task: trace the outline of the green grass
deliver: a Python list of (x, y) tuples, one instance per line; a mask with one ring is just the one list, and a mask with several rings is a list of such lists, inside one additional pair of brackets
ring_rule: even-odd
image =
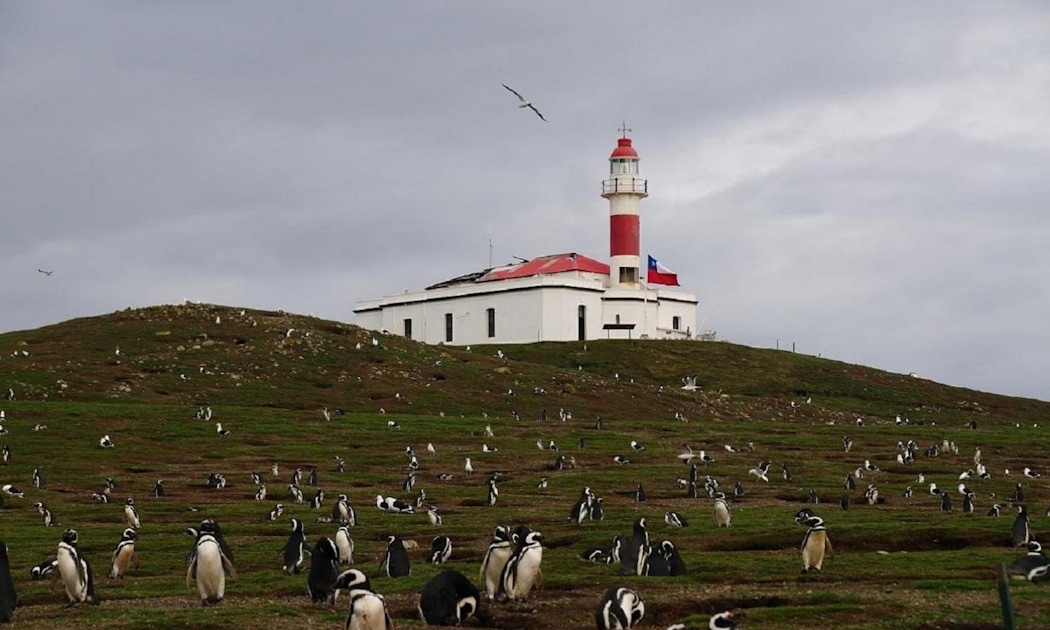
[[(0, 402), (14, 459), (0, 468), (0, 480), (26, 490), (25, 500), (7, 498), (0, 522), (23, 606), (15, 616), (21, 627), (77, 626), (115, 628), (341, 627), (345, 611), (308, 603), (304, 575), (284, 576), (278, 556), (293, 516), (305, 521), (309, 542), (334, 534), (335, 526), (316, 522), (339, 493), (347, 493), (358, 512), (355, 559), (384, 596), (399, 627), (423, 627), (414, 617), (415, 592), (440, 569), (422, 563), (431, 538), (441, 532), (454, 540), (452, 567), (474, 579), (492, 530), (499, 523), (527, 523), (544, 533), (544, 587), (529, 603), (484, 606), (479, 628), (591, 628), (598, 597), (611, 585), (627, 584), (643, 595), (653, 628), (730, 609), (743, 614), (743, 628), (991, 628), (1001, 618), (994, 586), (994, 567), (1021, 554), (1006, 546), (1013, 514), (1007, 507), (999, 519), (986, 517), (992, 491), (1005, 506), (1017, 480), (1001, 473), (1042, 462), (1049, 442), (1036, 426), (1049, 416), (1050, 404), (943, 386), (924, 380), (802, 355), (720, 343), (599, 341), (502, 347), (509, 361), (495, 358), (496, 347), (450, 348), (416, 344), (394, 336), (378, 336), (352, 326), (282, 313), (204, 305), (140, 309), (0, 335), (0, 391), (14, 388), (16, 400)], [(53, 554), (62, 528), (44, 528), (32, 504), (39, 499), (52, 508), (62, 525), (75, 527), (98, 578), (102, 606), (65, 609), (65, 594), (28, 579), (28, 568)], [(646, 516), (652, 538), (674, 540), (691, 571), (686, 578), (618, 577), (615, 567), (580, 562), (578, 552), (628, 532), (637, 516)], [(182, 532), (206, 516), (219, 519), (241, 570), (220, 607), (202, 610), (185, 581), (185, 559), (193, 541)], [(710, 499), (687, 499), (677, 480), (689, 471), (674, 459), (684, 444), (708, 450), (717, 460), (699, 471), (717, 478), (727, 492), (740, 480), (747, 494), (733, 505), (733, 528), (715, 529)], [(835, 549), (822, 574), (801, 576), (798, 546), (805, 531), (791, 521), (813, 488)], [(374, 495), (415, 496), (401, 490), (407, 445), (415, 447), (422, 465), (416, 480), (445, 516), (445, 526), (430, 528), (424, 515), (390, 515), (374, 508)], [(141, 568), (119, 583), (106, 579), (107, 560), (122, 531), (122, 502), (133, 495), (142, 515)], [(411, 577), (394, 580), (377, 575), (386, 534), (419, 542)], [(288, 501), (287, 479), (296, 467), (316, 468), (328, 497), (320, 513)], [(1014, 584), (1014, 601), (1024, 628), (1047, 626), (1050, 597), (1043, 585)], [(857, 499), (868, 482), (878, 485), (885, 502), (839, 510), (842, 483), (867, 458), (883, 470), (858, 481)], [(979, 493), (977, 513), (963, 516), (955, 486), (979, 444), (994, 479), (966, 482)], [(583, 485), (605, 497), (606, 520), (575, 526), (565, 520)], [(955, 440), (960, 452), (897, 466), (896, 443), (912, 438), (921, 448)], [(1046, 528), (1050, 493), (1044, 480), (1023, 480), (1035, 531)], [(946, 515), (915, 478), (919, 472), (956, 496), (956, 511)], [(554, 454), (535, 446), (553, 440), (580, 464), (573, 470), (553, 471)], [(483, 506), (485, 477), (502, 471), (498, 506)], [(118, 481), (111, 505), (90, 500), (108, 475)], [(765, 458), (774, 462), (769, 484), (748, 478), (747, 470)], [(232, 435), (220, 440), (213, 424), (193, 419), (204, 404)], [(262, 472), (271, 496), (256, 503), (249, 471)], [(662, 522), (668, 508), (685, 514), (691, 527), (674, 531)], [(208, 472), (224, 472), (229, 486), (219, 491), (204, 486)], [(679, 390), (684, 374), (698, 374), (702, 392)], [(287, 508), (279, 523), (264, 518), (277, 500)], [(164, 478), (168, 495), (157, 500), (149, 494), (157, 478)], [(41, 468), (46, 483), (39, 491), (30, 485), (32, 468)], [(751, 439), (756, 452), (727, 453), (724, 443), (743, 447)], [(646, 505), (633, 500), (639, 482), (648, 490)], [(108, 432), (117, 448), (100, 449), (97, 439)], [(468, 455), (477, 471), (470, 479), (461, 470)], [(347, 472), (335, 473), (335, 456), (346, 458)], [(780, 479), (781, 462), (795, 475), (791, 483)], [(611, 459), (626, 454), (635, 462), (621, 468)], [(346, 412), (325, 422), (322, 407)], [(842, 452), (841, 437), (853, 437), (852, 453)], [(573, 412), (570, 423), (557, 421), (559, 408)], [(645, 443), (646, 451), (630, 452), (632, 438)], [(449, 483), (434, 479), (440, 471), (456, 475)], [(498, 446), (498, 453), (481, 453), (481, 443)], [(269, 475), (273, 461), (281, 466), (278, 480)], [(546, 490), (535, 487), (541, 475), (550, 479)], [(898, 413), (911, 423), (895, 427)], [(544, 407), (552, 420), (537, 421)], [(900, 495), (911, 484), (912, 499)]]

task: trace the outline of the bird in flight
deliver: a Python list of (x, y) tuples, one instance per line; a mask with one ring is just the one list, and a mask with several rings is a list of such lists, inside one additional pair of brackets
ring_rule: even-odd
[(505, 84), (502, 84), (504, 88), (513, 93), (520, 100), (519, 108), (528, 108), (530, 109), (545, 122), (547, 121), (542, 114), (532, 103), (527, 100), (518, 92)]
[(49, 271), (38, 268), (37, 271), (47, 276), (51, 276), (55, 271), (53, 270)]

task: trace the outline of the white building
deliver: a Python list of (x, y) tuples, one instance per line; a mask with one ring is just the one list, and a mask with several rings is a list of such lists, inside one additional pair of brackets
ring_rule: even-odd
[(675, 275), (661, 275), (662, 282), (674, 282), (673, 286), (654, 284), (658, 274), (650, 270), (648, 284), (640, 279), (640, 200), (648, 196), (646, 181), (639, 176), (639, 156), (624, 133), (610, 157), (610, 177), (603, 181), (603, 197), (610, 201), (610, 256), (608, 264), (576, 253), (548, 255), (518, 264), (471, 273), (429, 286), (421, 291), (392, 295), (359, 303), (355, 306), (356, 324), (367, 329), (384, 330), (430, 344), (529, 343), (539, 341), (566, 341), (607, 338), (693, 339), (697, 322), (697, 296), (678, 289)]

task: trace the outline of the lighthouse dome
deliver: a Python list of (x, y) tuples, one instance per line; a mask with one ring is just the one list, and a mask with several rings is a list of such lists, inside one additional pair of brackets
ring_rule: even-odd
[(636, 151), (632, 146), (632, 142), (630, 138), (623, 137), (618, 139), (618, 144), (611, 154), (610, 159), (623, 158), (633, 158), (637, 159), (638, 155)]

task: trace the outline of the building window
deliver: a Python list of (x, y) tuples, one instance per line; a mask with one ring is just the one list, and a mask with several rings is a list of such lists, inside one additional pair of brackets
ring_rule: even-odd
[(412, 318), (406, 318), (403, 322), (404, 336), (409, 339), (412, 339)]
[(453, 317), (452, 313), (445, 313), (445, 341), (450, 344), (453, 340)]
[(578, 340), (582, 341), (586, 340), (586, 305), (578, 305)]
[(674, 316), (672, 319), (672, 328), (675, 330), (680, 330), (680, 325), (681, 321), (679, 316)]
[(488, 308), (487, 311), (487, 316), (488, 338), (496, 338), (496, 314), (494, 308)]
[(621, 323), (621, 318), (620, 314), (616, 314), (615, 317), (615, 322), (617, 325)]
[(633, 284), (638, 282), (638, 269), (633, 267), (627, 268), (622, 266), (619, 270), (620, 283), (631, 283)]

